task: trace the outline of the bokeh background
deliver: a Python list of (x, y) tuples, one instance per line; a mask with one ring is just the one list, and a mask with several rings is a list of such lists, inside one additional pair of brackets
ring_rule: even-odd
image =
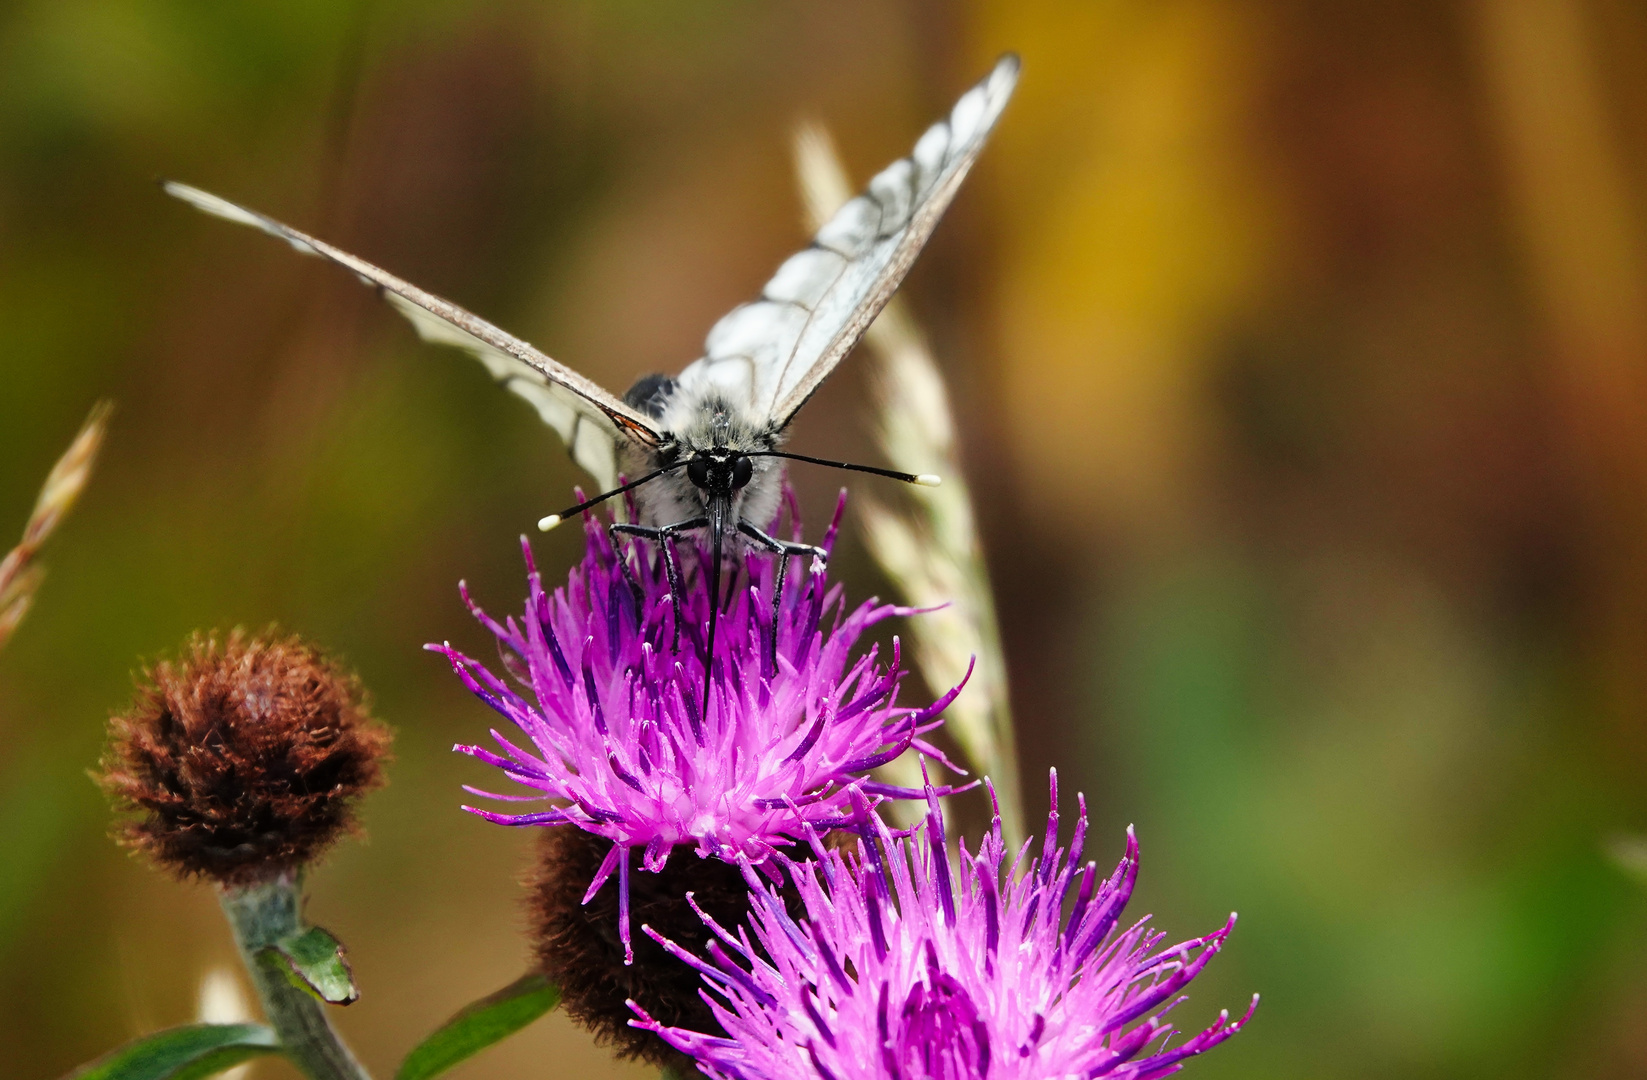
[[(200, 627), (278, 622), (335, 648), (359, 669), (399, 738), (391, 785), (365, 807), (369, 841), (345, 845), (312, 879), (311, 914), (348, 941), (365, 997), (339, 1023), (380, 1076), (423, 1031), (522, 968), (518, 883), (531, 839), (459, 813), (460, 784), (481, 774), (447, 748), (480, 736), (489, 718), (422, 642), (487, 647), (456, 598), (461, 577), (493, 608), (510, 608), (524, 590), (516, 537), (579, 479), (551, 434), (466, 358), (429, 348), (346, 276), (161, 197), (152, 178), (174, 175), (279, 215), (484, 314), (611, 387), (694, 359), (704, 331), (804, 238), (787, 145), (797, 119), (824, 120), (860, 179), (896, 156), (1004, 49), (1023, 54), (1024, 80), (996, 138), (904, 290), (951, 380), (999, 597), (1031, 813), (1044, 811), (1047, 766), (1089, 794), (1101, 845), (1136, 822), (1145, 852), (1139, 907), (1181, 938), (1242, 912), (1236, 935), (1177, 1016), (1192, 1027), (1260, 989), (1266, 1000), (1249, 1030), (1190, 1069), (1201, 1078), (1627, 1077), (1647, 1074), (1647, 886), (1619, 854), (1647, 823), (1647, 199), (1647, 8), (1620, 0), (1036, 0), (642, 3), (14, 0), (0, 12), (0, 540), (22, 524), (38, 484), (96, 397), (120, 404), (104, 461), (83, 503), (45, 555), (52, 572), (0, 668), (0, 1074), (51, 1078), (135, 1034), (192, 1018), (200, 973), (233, 957), (209, 888), (167, 882), (111, 846), (104, 803), (86, 775), (135, 667)], [(639, 1077), (554, 1016), (454, 1073), (460, 1077)], [(797, 424), (795, 446), (811, 453), (872, 456), (862, 356), (826, 387)], [(857, 597), (886, 587), (852, 537), (836, 564)], [(802, 498), (821, 517), (839, 477), (800, 473)], [(569, 565), (578, 539), (572, 530), (535, 541), (547, 566)]]

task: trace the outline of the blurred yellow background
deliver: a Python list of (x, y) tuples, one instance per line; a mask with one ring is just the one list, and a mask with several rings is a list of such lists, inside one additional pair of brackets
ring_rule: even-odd
[[(83, 502), (45, 554), (51, 576), (0, 664), (0, 1074), (50, 1078), (138, 1033), (190, 1019), (201, 973), (233, 955), (209, 888), (168, 882), (111, 846), (105, 805), (86, 775), (135, 665), (201, 627), (281, 622), (354, 663), (399, 735), (390, 786), (365, 806), (369, 841), (344, 845), (312, 878), (311, 915), (348, 942), (364, 997), (339, 1023), (380, 1077), (429, 1026), (520, 973), (519, 884), (531, 837), (459, 813), (460, 785), (485, 773), (447, 748), (482, 736), (490, 718), (422, 643), (490, 649), (457, 600), (459, 577), (496, 611), (524, 593), (516, 538), (581, 479), (550, 433), (468, 359), (429, 348), (347, 276), (163, 198), (152, 178), (171, 175), (280, 216), (483, 314), (613, 388), (693, 360), (705, 329), (804, 240), (787, 145), (797, 119), (825, 121), (859, 179), (899, 155), (1002, 50), (1024, 56), (1019, 97), (905, 290), (951, 380), (999, 596), (1031, 815), (1044, 812), (1048, 765), (1092, 801), (1094, 858), (1117, 856), (1129, 821), (1144, 845), (1138, 911), (1181, 939), (1241, 911), (1237, 933), (1174, 1018), (1194, 1028), (1258, 989), (1266, 1001), (1246, 1033), (1188, 1068), (1198, 1078), (1630, 1077), (1647, 1074), (1647, 880), (1609, 853), (1647, 825), (1647, 199), (1647, 10), (1621, 0), (1300, 3), (1295, 0), (1041, 0), (640, 3), (15, 0), (0, 18), (0, 548), (95, 398), (119, 401), (105, 458)], [(453, 1073), (459, 1078), (635, 1076), (554, 1016)], [(801, 416), (793, 445), (803, 453), (870, 457), (864, 357), (856, 358)], [(852, 537), (836, 565), (856, 598), (886, 587)], [(817, 524), (839, 477), (803, 470), (796, 481)], [(570, 529), (535, 542), (546, 569), (569, 565), (579, 538)]]

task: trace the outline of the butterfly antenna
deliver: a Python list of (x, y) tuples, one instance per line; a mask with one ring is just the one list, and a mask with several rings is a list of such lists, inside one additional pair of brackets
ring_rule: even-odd
[(940, 485), (942, 479), (936, 474), (916, 474), (866, 465), (817, 458), (805, 455), (779, 451), (756, 451), (748, 454), (749, 457), (773, 457), (803, 462), (842, 470), (862, 472), (885, 477), (920, 486), (935, 487)]
[(583, 512), (613, 497), (628, 492), (661, 476), (684, 466), (686, 462), (682, 461), (658, 469), (639, 478), (554, 514), (541, 518), (538, 523), (539, 531), (550, 531), (567, 519)]

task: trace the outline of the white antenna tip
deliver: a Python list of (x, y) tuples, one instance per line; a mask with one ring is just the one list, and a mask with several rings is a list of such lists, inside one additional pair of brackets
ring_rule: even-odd
[(537, 524), (540, 531), (547, 532), (552, 530), (562, 523), (562, 517), (557, 514), (551, 514), (540, 519)]
[(913, 482), (919, 486), (934, 487), (940, 486), (941, 482), (941, 477), (935, 474), (920, 474), (915, 477)]

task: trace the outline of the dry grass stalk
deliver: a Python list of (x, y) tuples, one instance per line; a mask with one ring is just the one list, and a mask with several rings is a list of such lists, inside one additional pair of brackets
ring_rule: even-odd
[[(865, 338), (879, 359), (877, 429), (887, 462), (899, 470), (943, 476), (941, 487), (909, 487), (912, 514), (903, 515), (868, 499), (861, 504), (866, 540), (874, 557), (911, 606), (940, 609), (910, 622), (916, 662), (929, 687), (944, 689), (961, 680), (974, 656), (977, 663), (967, 690), (946, 710), (946, 726), (973, 768), (994, 781), (1005, 831), (1014, 845), (1023, 835), (1023, 819), (1006, 672), (988, 572), (976, 526), (970, 493), (958, 460), (955, 426), (944, 381), (920, 329), (899, 299), (894, 299), (872, 324)], [(853, 194), (826, 130), (803, 124), (796, 132), (794, 150), (801, 190), (812, 225), (816, 228)], [(891, 765), (893, 783), (920, 785), (919, 764), (909, 755)]]
[[(220, 964), (207, 969), (202, 976), (197, 992), (196, 1018), (198, 1023), (219, 1024), (237, 1024), (255, 1022), (245, 990), (235, 971), (227, 965)], [(249, 1063), (235, 1066), (217, 1074), (218, 1080), (244, 1080), (253, 1067)]]
[(53, 467), (44, 484), (23, 533), (21, 542), (0, 561), (0, 647), (4, 646), (27, 612), (43, 578), (43, 568), (34, 562), (37, 553), (75, 503), (88, 481), (112, 412), (112, 403), (104, 399), (95, 405), (70, 446)]

